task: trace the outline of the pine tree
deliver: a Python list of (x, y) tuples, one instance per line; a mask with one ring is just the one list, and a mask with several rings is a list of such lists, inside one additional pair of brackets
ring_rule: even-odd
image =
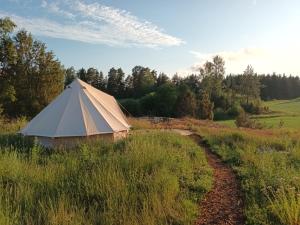
[(73, 81), (76, 77), (76, 72), (74, 68), (75, 67), (69, 67), (71, 68), (67, 68), (65, 72), (65, 78), (64, 87), (68, 86), (69, 84), (73, 82)]
[(214, 107), (214, 103), (210, 101), (209, 94), (205, 92), (203, 92), (201, 96), (201, 98), (198, 104), (198, 116), (200, 119), (204, 119), (213, 120), (214, 115), (213, 112)]
[(195, 95), (186, 85), (182, 85), (179, 89), (179, 94), (177, 98), (175, 109), (176, 116), (180, 117), (191, 116), (189, 117), (194, 117), (196, 113), (197, 107), (197, 103)]

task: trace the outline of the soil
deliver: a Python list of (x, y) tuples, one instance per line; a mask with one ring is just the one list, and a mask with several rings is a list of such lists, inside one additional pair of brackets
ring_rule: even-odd
[(240, 190), (240, 185), (235, 174), (231, 168), (222, 162), (220, 158), (213, 153), (207, 143), (203, 142), (200, 136), (196, 135), (191, 135), (192, 138), (199, 143), (200, 146), (205, 150), (207, 159), (209, 164), (213, 169), (214, 182), (212, 190), (206, 194), (205, 198), (200, 202), (200, 215), (195, 225), (241, 225), (245, 224), (244, 212), (243, 211), (244, 207), (242, 194)]

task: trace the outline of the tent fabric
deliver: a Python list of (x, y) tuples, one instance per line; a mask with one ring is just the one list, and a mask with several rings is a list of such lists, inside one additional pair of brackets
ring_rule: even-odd
[(107, 94), (76, 78), (58, 97), (45, 108), (34, 118), (29, 122), (25, 128), (20, 131), (23, 135), (29, 136), (52, 137), (75, 137), (114, 133), (122, 131), (128, 131), (130, 127), (123, 113), (114, 97)]

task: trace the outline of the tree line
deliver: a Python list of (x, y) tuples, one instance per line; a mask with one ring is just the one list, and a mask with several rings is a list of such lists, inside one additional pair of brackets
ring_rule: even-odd
[(45, 44), (33, 38), (31, 34), (23, 30), (18, 31), (14, 33), (16, 26), (14, 22), (7, 18), (0, 19), (0, 110), (6, 115), (13, 117), (24, 115), (27, 116), (34, 116), (40, 111), (63, 90), (64, 74), (64, 69), (62, 65), (55, 57), (53, 52), (47, 50)]
[(111, 68), (107, 74), (92, 68), (76, 70), (72, 67), (65, 69), (61, 63), (56, 59), (54, 53), (46, 50), (46, 45), (34, 39), (31, 34), (23, 30), (15, 32), (16, 25), (8, 18), (0, 19), (0, 111), (5, 115), (10, 117), (23, 116), (33, 117), (53, 100), (59, 93), (77, 77), (98, 89), (106, 92), (116, 97), (129, 114), (133, 116), (142, 116), (147, 115), (156, 116), (179, 117), (189, 116), (204, 119), (224, 119), (235, 118), (242, 111), (258, 114), (267, 110), (261, 104), (261, 99), (267, 100), (271, 99), (294, 98), (299, 96), (300, 85), (298, 77), (289, 77), (277, 75), (257, 75), (252, 67), (248, 65), (243, 74), (225, 76), (225, 61), (219, 56), (215, 56), (212, 60), (207, 62), (200, 68), (198, 73), (183, 77), (178, 74), (170, 77), (164, 73), (159, 73), (155, 70), (141, 66), (135, 66), (127, 76), (121, 68)]
[(248, 112), (253, 113), (257, 113), (261, 112), (260, 105), (260, 82), (252, 67), (248, 66), (243, 74), (238, 77), (225, 77), (225, 61), (219, 56), (215, 56), (211, 62), (206, 62), (202, 68), (200, 68), (198, 74), (192, 74), (186, 77), (182, 77), (177, 74), (170, 78), (166, 74), (157, 72), (147, 67), (135, 66), (132, 70), (131, 74), (126, 76), (122, 69), (111, 68), (106, 76), (100, 71), (94, 68), (90, 68), (86, 69), (82, 68), (77, 71), (72, 67), (68, 68), (66, 71), (65, 87), (77, 77), (97, 88), (110, 94), (117, 98), (128, 114), (135, 116), (142, 116), (149, 115), (153, 116), (180, 117), (189, 116), (204, 119), (223, 119), (236, 117), (240, 110), (244, 109)]

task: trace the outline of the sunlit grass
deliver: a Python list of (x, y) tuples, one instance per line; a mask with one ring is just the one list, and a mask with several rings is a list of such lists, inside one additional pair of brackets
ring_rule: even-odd
[(245, 212), (247, 219), (247, 224), (271, 224), (276, 225), (280, 224), (291, 225), (299, 224), (299, 215), (300, 203), (299, 199), (300, 191), (300, 135), (299, 133), (283, 129), (283, 130), (252, 131), (245, 129), (237, 129), (219, 128), (218, 131), (214, 129), (198, 127), (198, 132), (206, 137), (212, 148), (225, 162), (232, 166), (237, 173), (241, 181), (241, 186), (245, 196), (245, 201), (246, 205)]
[(212, 184), (212, 173), (207, 163), (204, 153), (197, 144), (188, 138), (173, 133), (153, 131), (137, 134), (133, 133), (128, 139), (115, 143), (103, 142), (84, 144), (79, 147), (69, 150), (58, 150), (48, 151), (17, 135), (11, 134), (1, 135), (0, 144), (0, 224), (9, 225), (22, 224), (34, 224), (38, 225), (51, 224), (63, 225), (68, 224), (120, 224), (125, 225), (152, 224), (193, 224), (199, 212), (197, 203), (210, 188)]

